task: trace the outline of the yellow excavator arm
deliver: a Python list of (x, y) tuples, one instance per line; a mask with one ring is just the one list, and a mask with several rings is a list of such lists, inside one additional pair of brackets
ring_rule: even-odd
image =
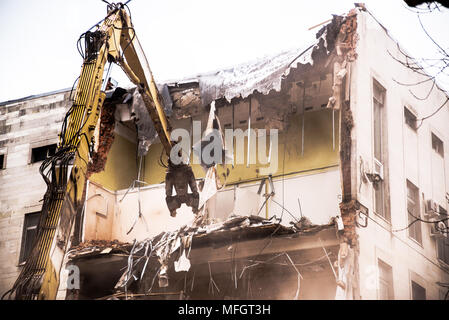
[[(163, 104), (151, 71), (137, 37), (129, 15), (122, 3), (108, 5), (107, 17), (97, 26), (95, 31), (89, 31), (83, 34), (85, 45), (82, 68), (74, 96), (73, 104), (69, 110), (63, 124), (58, 149), (55, 155), (45, 160), (40, 168), (41, 173), (47, 185), (38, 231), (31, 253), (12, 289), (7, 294), (17, 299), (55, 299), (58, 292), (60, 273), (64, 263), (65, 254), (71, 243), (70, 238), (76, 216), (80, 215), (83, 209), (86, 189), (87, 173), (90, 151), (94, 142), (93, 136), (106, 95), (105, 91), (108, 74), (105, 78), (105, 67), (108, 62), (118, 64), (139, 90), (168, 158), (173, 144), (170, 138), (171, 126), (164, 112)], [(190, 205), (196, 214), (198, 203), (198, 193), (195, 185), (193, 197), (177, 199), (171, 196), (171, 187), (181, 182), (171, 180), (187, 177), (181, 184), (192, 185), (193, 174), (191, 168), (184, 164), (175, 167), (168, 160), (167, 185), (167, 203), (171, 213), (175, 212), (181, 202)]]

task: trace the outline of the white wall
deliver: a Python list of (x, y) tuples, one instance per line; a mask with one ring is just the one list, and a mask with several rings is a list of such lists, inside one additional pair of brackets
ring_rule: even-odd
[[(435, 281), (449, 281), (449, 274), (436, 258), (435, 240), (429, 236), (429, 225), (422, 225), (423, 246), (408, 237), (408, 231), (392, 232), (407, 226), (406, 178), (410, 180), (419, 187), (421, 203), (423, 192), (425, 199), (434, 199), (447, 208), (447, 203), (444, 199), (449, 181), (447, 170), (445, 176), (433, 176), (435, 164), (432, 160), (431, 131), (437, 132), (445, 145), (444, 167), (448, 168), (449, 152), (449, 114), (448, 107), (444, 107), (437, 115), (425, 121), (414, 136), (404, 122), (404, 106), (408, 106), (416, 110), (418, 118), (429, 115), (445, 101), (445, 95), (435, 89), (427, 100), (421, 101), (413, 97), (408, 90), (412, 89), (415, 95), (422, 97), (426, 95), (432, 82), (415, 88), (398, 85), (394, 80), (407, 83), (417, 82), (424, 78), (403, 67), (389, 56), (388, 50), (395, 56), (400, 57), (396, 44), (368, 13), (362, 12), (358, 17), (358, 26), (359, 38), (357, 46), (358, 58), (352, 65), (351, 94), (351, 106), (355, 122), (354, 132), (356, 143), (358, 201), (369, 208), (370, 218), (368, 228), (358, 228), (360, 244), (360, 281), (362, 299), (374, 299), (378, 298), (377, 287), (377, 259), (380, 258), (393, 267), (395, 299), (410, 299), (410, 279), (420, 277), (426, 286), (428, 299), (438, 299), (440, 288)], [(389, 180), (391, 205), (391, 224), (373, 213), (373, 189), (370, 183), (361, 182), (360, 167), (360, 158), (365, 162), (365, 169), (373, 169), (372, 100), (372, 82), (374, 77), (386, 90), (386, 100), (385, 111), (387, 115)], [(423, 214), (423, 202), (420, 210)]]
[[(165, 197), (165, 185), (157, 185), (142, 189), (140, 193), (142, 218), (138, 218), (139, 211), (138, 202), (138, 192), (134, 191), (128, 193), (124, 199), (123, 197), (126, 190), (118, 191), (116, 197), (116, 209), (112, 232), (112, 238), (117, 240), (131, 242), (135, 239), (140, 240), (155, 236), (164, 231), (173, 231), (184, 225), (189, 224), (193, 221), (194, 216), (190, 208), (184, 205), (179, 209), (176, 218), (171, 217), (166, 204)], [(131, 228), (136, 219), (137, 221), (132, 231), (128, 235), (126, 234)]]
[[(108, 214), (114, 212), (111, 232), (109, 237), (104, 235), (104, 230), (110, 227), (109, 219), (100, 219), (101, 223), (92, 223), (98, 220), (96, 212), (104, 210), (105, 202), (102, 197), (91, 198), (87, 203), (87, 211), (86, 220), (91, 225), (85, 227), (85, 239), (94, 239), (95, 234), (102, 234), (102, 239), (116, 240), (131, 242), (135, 239), (140, 240), (155, 236), (164, 231), (173, 231), (185, 225), (189, 225), (195, 217), (190, 208), (184, 205), (179, 210), (176, 218), (171, 218), (165, 202), (165, 185), (155, 185), (140, 189), (140, 195), (141, 207), (143, 218), (138, 218), (139, 209), (138, 200), (139, 196), (136, 189), (132, 190), (124, 197), (126, 190), (117, 191), (113, 209), (109, 207)], [(325, 171), (312, 173), (300, 176), (279, 178), (274, 181), (275, 195), (272, 200), (268, 200), (268, 217), (275, 215), (282, 218), (282, 223), (286, 225), (300, 218), (298, 199), (300, 199), (302, 212), (313, 224), (326, 224), (330, 222), (331, 218), (339, 215), (340, 189), (340, 178), (339, 171), (336, 167)], [(217, 221), (226, 219), (233, 212), (240, 215), (256, 215), (265, 199), (257, 194), (260, 182), (251, 184), (228, 187), (224, 190), (218, 192), (215, 199), (208, 203), (211, 209), (211, 215)], [(104, 194), (106, 198), (110, 200), (109, 192), (91, 184), (89, 184), (89, 197), (96, 193)], [(260, 212), (260, 217), (266, 217), (267, 213), (265, 207)], [(127, 234), (136, 220), (137, 222), (131, 232)], [(286, 209), (282, 214), (282, 204)], [(262, 196), (265, 192), (265, 186), (262, 191)]]

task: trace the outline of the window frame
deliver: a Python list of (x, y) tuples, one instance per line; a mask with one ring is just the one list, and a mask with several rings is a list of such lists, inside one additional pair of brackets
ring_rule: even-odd
[(6, 153), (0, 153), (0, 170), (5, 170), (6, 168)]
[[(417, 119), (418, 119), (416, 115), (409, 107), (405, 106), (404, 107), (404, 122), (407, 126), (407, 127), (411, 129), (412, 131), (417, 132), (418, 127), (417, 124)], [(413, 122), (411, 123), (409, 123), (410, 118), (412, 118)]]
[[(427, 291), (426, 287), (421, 285), (418, 281), (415, 281), (415, 279), (411, 279), (410, 282), (410, 290), (411, 300), (427, 300)], [(424, 290), (424, 295), (425, 299), (414, 299), (413, 284), (414, 284), (418, 287), (419, 287)]]
[[(389, 205), (388, 184), (388, 171), (387, 164), (388, 160), (386, 154), (388, 142), (387, 141), (387, 121), (385, 114), (387, 95), (387, 91), (385, 88), (376, 78), (372, 77), (372, 86), (371, 84), (372, 93), (371, 97), (372, 101), (372, 147), (373, 157), (372, 161), (373, 169), (376, 165), (380, 167), (383, 173), (383, 177), (382, 181), (373, 184), (373, 212), (388, 223), (391, 223), (391, 214)], [(376, 102), (379, 109), (379, 134), (376, 134)], [(379, 144), (380, 153), (379, 156), (382, 159), (378, 159), (376, 152), (377, 139), (380, 139)], [(377, 203), (382, 202), (382, 208), (379, 210)], [(380, 93), (379, 96), (375, 92)]]
[(428, 284), (426, 280), (420, 275), (412, 270), (409, 269), (409, 290), (410, 300), (413, 300), (413, 283), (417, 284), (417, 285), (425, 290), (425, 298), (427, 301), (428, 297)]
[[(23, 265), (27, 263), (26, 262), (32, 249), (32, 246), (34, 242), (34, 238), (32, 239), (27, 238), (28, 230), (32, 229), (32, 230), (36, 229), (35, 237), (37, 234), (37, 229), (39, 222), (41, 211), (36, 212), (31, 212), (24, 215), (21, 243), (19, 257), (19, 265)], [(27, 241), (30, 241), (29, 244), (31, 247), (27, 253)], [(36, 221), (29, 221), (33, 219)]]
[[(413, 202), (415, 209), (414, 215), (419, 218), (422, 219), (420, 195), (420, 191), (418, 187), (412, 182), (408, 179), (406, 179), (406, 202), (407, 208), (406, 206), (407, 216), (407, 223), (410, 224), (415, 218), (410, 214), (409, 207), (409, 202)], [(408, 237), (422, 246), (423, 242), (422, 229), (422, 224), (420, 220), (411, 225), (408, 229), (407, 233)], [(411, 198), (409, 194), (409, 187), (415, 188), (414, 193), (415, 199)], [(416, 233), (414, 237), (411, 233), (412, 229)]]
[[(378, 287), (379, 285), (378, 296), (379, 300), (390, 300), (394, 300), (394, 288), (393, 273), (393, 269), (391, 265), (387, 263), (383, 260), (379, 258), (377, 259), (378, 265)], [(381, 292), (380, 288), (383, 283), (387, 288), (388, 293), (388, 297), (387, 299), (383, 299), (381, 296)], [(385, 273), (388, 274), (388, 279), (383, 279), (381, 271), (381, 267), (385, 267), (389, 269), (390, 270), (385, 270)]]
[(33, 157), (33, 152), (34, 150), (47, 147), (47, 158), (50, 156), (48, 151), (50, 150), (50, 147), (55, 147), (54, 152), (56, 152), (57, 148), (57, 143), (55, 142), (48, 142), (46, 143), (39, 144), (33, 145), (31, 146), (29, 156), (29, 164), (32, 164), (39, 163), (45, 160), (45, 159), (38, 160), (34, 160)]
[[(436, 132), (431, 131), (431, 142), (432, 150), (442, 157), (443, 159), (444, 157), (444, 143), (442, 139), (436, 134), (434, 133)], [(438, 142), (438, 145), (441, 144), (441, 150), (438, 149), (440, 148), (434, 148), (434, 141)]]
[[(439, 262), (449, 266), (449, 236), (448, 234), (443, 238), (437, 238), (436, 241), (436, 256)], [(446, 209), (440, 205), (438, 205), (438, 215), (448, 217), (448, 213)], [(440, 256), (440, 246), (447, 249), (444, 252), (443, 257)], [(441, 221), (447, 226), (449, 226), (449, 220), (444, 220), (446, 221)], [(437, 218), (440, 220), (441, 218), (442, 217)]]

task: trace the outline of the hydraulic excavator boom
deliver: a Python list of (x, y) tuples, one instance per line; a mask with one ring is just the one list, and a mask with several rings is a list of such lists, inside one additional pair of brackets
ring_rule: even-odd
[[(60, 275), (64, 260), (65, 254), (71, 243), (71, 234), (76, 216), (82, 213), (86, 190), (87, 167), (94, 140), (93, 136), (106, 95), (105, 91), (110, 67), (105, 70), (106, 64), (117, 63), (139, 90), (168, 158), (169, 167), (167, 171), (167, 204), (173, 217), (182, 202), (190, 205), (196, 214), (198, 207), (198, 193), (191, 168), (186, 164), (175, 165), (169, 160), (173, 144), (170, 138), (171, 126), (164, 112), (163, 104), (151, 71), (134, 29), (125, 4), (109, 4), (106, 18), (94, 30), (84, 33), (85, 45), (82, 68), (74, 96), (73, 104), (69, 110), (63, 123), (58, 148), (55, 155), (45, 160), (41, 166), (40, 171), (47, 185), (36, 238), (30, 255), (12, 289), (6, 293), (17, 299), (55, 299), (58, 291)], [(178, 193), (175, 197), (171, 195), (173, 185)], [(187, 194), (187, 185), (191, 185), (192, 193)]]

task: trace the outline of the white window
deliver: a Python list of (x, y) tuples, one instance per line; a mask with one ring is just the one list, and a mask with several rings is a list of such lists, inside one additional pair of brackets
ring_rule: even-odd
[(379, 259), (378, 258), (379, 280), (379, 299), (382, 300), (394, 300), (393, 282), (392, 267), (386, 263)]
[(408, 231), (409, 237), (415, 240), (419, 243), (422, 244), (421, 222), (416, 219), (421, 218), (420, 209), (419, 194), (419, 190), (414, 184), (407, 180), (407, 202), (408, 222), (409, 226)]
[(384, 111), (386, 91), (375, 79), (373, 82), (373, 123), (374, 157), (373, 164), (376, 172), (382, 179), (373, 183), (374, 191), (374, 212), (389, 221), (390, 217), (386, 203), (384, 172), (385, 162), (384, 151), (386, 146), (384, 141), (386, 136), (385, 132), (384, 117)]
[(441, 222), (446, 226), (443, 228), (440, 227), (438, 231), (442, 233), (442, 237), (437, 238), (436, 243), (437, 241), (437, 255), (438, 259), (449, 265), (449, 237), (448, 239), (449, 225), (448, 220), (446, 220), (445, 219), (449, 218), (447, 214), (447, 212), (443, 207), (439, 206), (439, 211), (438, 209), (439, 216), (436, 220), (444, 220), (444, 221)]
[(28, 258), (31, 252), (34, 241), (37, 234), (37, 227), (39, 222), (40, 212), (36, 212), (32, 213), (25, 214), (24, 221), (23, 230), (19, 263), (25, 263)]
[(431, 153), (431, 169), (432, 187), (432, 191), (431, 198), (437, 203), (441, 204), (446, 203), (446, 179), (445, 168), (444, 149), (444, 145), (443, 140), (441, 136), (437, 136), (433, 131), (431, 134), (431, 144), (432, 148)]

